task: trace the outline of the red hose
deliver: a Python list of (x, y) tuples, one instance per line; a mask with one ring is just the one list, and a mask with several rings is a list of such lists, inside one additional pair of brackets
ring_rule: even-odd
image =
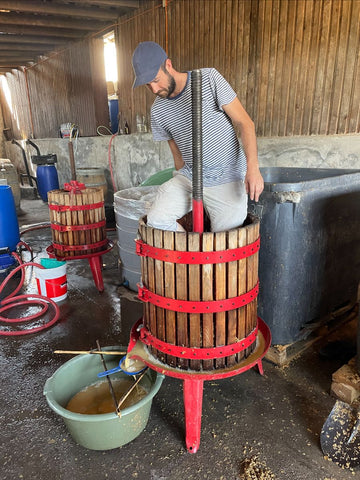
[[(19, 264), (5, 279), (0, 285), (0, 295), (11, 278), (21, 269), (21, 278), (19, 284), (12, 293), (0, 301), (0, 321), (7, 323), (22, 323), (37, 319), (47, 312), (50, 304), (54, 310), (54, 317), (41, 325), (35, 326), (31, 328), (23, 330), (12, 330), (8, 331), (4, 330), (0, 330), (0, 335), (9, 336), (24, 335), (38, 332), (52, 326), (59, 318), (60, 314), (60, 310), (57, 304), (51, 299), (42, 295), (36, 294), (26, 294), (15, 296), (22, 287), (25, 279), (24, 269), (28, 266), (34, 266), (38, 268), (44, 268), (43, 266), (33, 262), (22, 263), (21, 259), (14, 251), (12, 254)], [(34, 314), (19, 318), (8, 318), (1, 315), (2, 313), (11, 309), (23, 305), (34, 305), (42, 307), (40, 311)]]

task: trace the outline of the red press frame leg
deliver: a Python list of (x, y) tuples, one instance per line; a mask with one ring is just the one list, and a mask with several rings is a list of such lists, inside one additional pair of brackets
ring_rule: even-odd
[(103, 292), (104, 290), (104, 286), (102, 274), (102, 257), (100, 256), (89, 256), (88, 259), (95, 284), (99, 292)]
[(262, 359), (258, 360), (257, 365), (259, 373), (259, 374), (263, 376), (264, 374), (263, 366), (262, 364), (262, 360), (260, 360)]
[(203, 380), (196, 379), (184, 379), (183, 384), (183, 392), (185, 416), (186, 442), (186, 446), (189, 453), (196, 453), (200, 444), (201, 426), (203, 391)]

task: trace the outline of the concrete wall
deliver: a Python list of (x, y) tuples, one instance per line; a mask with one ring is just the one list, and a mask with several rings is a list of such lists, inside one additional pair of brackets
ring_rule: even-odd
[[(360, 169), (360, 135), (282, 137), (258, 138), (258, 145), (260, 166), (264, 166), (328, 168), (349, 168)], [(114, 137), (111, 143), (110, 151), (116, 191), (138, 185), (156, 172), (173, 166), (171, 153), (166, 142), (153, 142), (151, 134), (134, 134)], [(109, 190), (106, 202), (112, 204), (112, 185), (109, 164), (109, 150), (110, 136), (100, 136), (79, 138), (73, 142), (76, 167), (104, 167)], [(34, 141), (39, 147), (41, 154), (56, 153), (58, 162), (57, 167), (60, 185), (69, 181), (71, 177), (68, 144), (68, 139), (39, 139)], [(6, 141), (6, 155), (17, 167), (20, 171), (25, 172), (23, 157), (20, 148)], [(30, 157), (36, 153), (33, 147), (22, 143), (30, 163)]]

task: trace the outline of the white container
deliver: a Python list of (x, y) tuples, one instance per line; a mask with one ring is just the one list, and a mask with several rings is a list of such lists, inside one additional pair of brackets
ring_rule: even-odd
[(59, 302), (63, 300), (67, 297), (67, 286), (66, 267), (66, 263), (54, 268), (36, 268), (36, 281), (38, 289), (39, 294), (49, 298), (56, 302)]
[(146, 215), (154, 200), (158, 190), (159, 186), (145, 186), (133, 187), (119, 191), (114, 194), (114, 207), (117, 231), (119, 255), (121, 263), (121, 277), (123, 282), (127, 282), (130, 290), (137, 291), (137, 285), (141, 280), (141, 262), (140, 257), (136, 255), (135, 240), (137, 237), (139, 219)]

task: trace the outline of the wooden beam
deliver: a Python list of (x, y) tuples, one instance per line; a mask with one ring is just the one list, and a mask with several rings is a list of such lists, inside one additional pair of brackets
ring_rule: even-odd
[(41, 53), (45, 51), (50, 51), (55, 49), (57, 45), (48, 44), (46, 45), (42, 44), (36, 45), (38, 44), (33, 44), (31, 45), (22, 43), (0, 42), (0, 51), (6, 51), (13, 52), (18, 51), (35, 53), (37, 52)]
[(105, 21), (116, 21), (118, 15), (117, 10), (113, 9), (96, 8), (96, 7), (81, 8), (71, 5), (66, 4), (64, 5), (45, 3), (39, 1), (19, 0), (0, 0), (0, 9), (9, 10), (12, 12), (23, 12), (40, 14), (61, 15), (68, 15), (72, 17), (93, 18)]
[(69, 39), (64, 38), (59, 36), (60, 37), (56, 37), (33, 35), (21, 35), (6, 33), (0, 33), (0, 44), (4, 42), (13, 44), (41, 44), (62, 45), (69, 42)]
[(5, 69), (16, 69), (20, 68), (25, 65), (20, 65), (17, 63), (13, 63), (2, 61), (0, 61), (0, 68)]
[(16, 58), (27, 58), (29, 57), (43, 54), (44, 50), (44, 49), (36, 51), (37, 52), (28, 52), (21, 50), (14, 50), (16, 51), (10, 50), (1, 50), (0, 48), (0, 57), (10, 57), (15, 59)]
[[(124, 7), (132, 9), (137, 9), (140, 5), (140, 1), (138, 0), (76, 0), (76, 4), (98, 5), (112, 7)], [(57, 0), (59, 4), (60, 3), (68, 3), (68, 0)]]
[(6, 33), (25, 35), (31, 35), (38, 36), (41, 32), (41, 36), (62, 37), (78, 39), (86, 35), (83, 31), (77, 30), (63, 29), (55, 30), (51, 28), (42, 27), (40, 33), (39, 28), (25, 25), (7, 25), (3, 24), (0, 17), (0, 31)]
[(23, 15), (8, 13), (0, 13), (0, 25), (17, 25), (37, 27), (46, 27), (83, 30), (90, 31), (96, 31), (101, 29), (107, 25), (103, 22), (79, 20), (63, 17), (57, 17), (34, 15)]
[(35, 61), (38, 56), (41, 56), (39, 55), (27, 55), (10, 57), (1, 54), (4, 52), (0, 52), (0, 63), (4, 64), (9, 64), (13, 65), (15, 64), (19, 65), (25, 62)]

